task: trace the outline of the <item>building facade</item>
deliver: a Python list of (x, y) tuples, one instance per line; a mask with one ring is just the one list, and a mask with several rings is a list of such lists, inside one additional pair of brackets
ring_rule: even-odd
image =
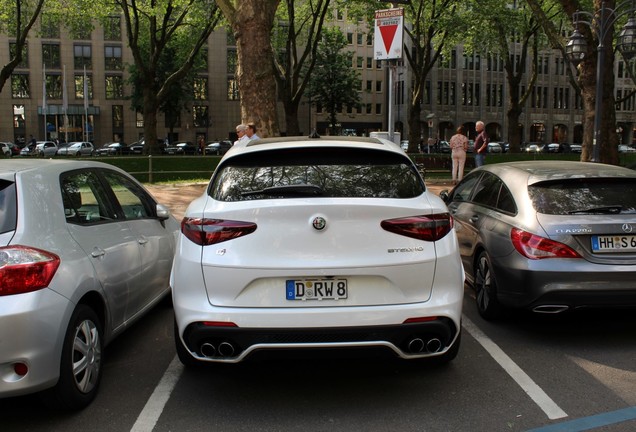
[[(29, 37), (25, 60), (18, 66), (0, 94), (0, 141), (26, 142), (32, 136), (36, 139), (57, 139), (61, 141), (89, 140), (98, 146), (111, 141), (135, 142), (143, 136), (143, 116), (131, 108), (127, 66), (134, 62), (126, 43), (121, 17), (112, 17), (109, 23), (82, 34), (71, 35), (63, 28), (43, 25)], [(475, 121), (483, 120), (493, 141), (506, 141), (508, 134), (507, 116), (508, 101), (503, 60), (497, 57), (465, 53), (459, 45), (429, 73), (423, 100), (420, 128), (421, 139), (432, 137), (448, 140), (459, 125), (465, 125), (473, 134)], [(389, 62), (375, 60), (373, 54), (373, 31), (361, 23), (351, 23), (338, 11), (332, 24), (340, 27), (348, 40), (348, 49), (355, 52), (352, 66), (361, 74), (360, 107), (342, 111), (337, 125), (328, 125), (326, 113), (311, 107), (310, 100), (301, 105), (298, 116), (304, 135), (315, 129), (321, 135), (335, 126), (345, 135), (367, 135), (373, 131), (387, 131), (390, 123), (404, 137), (408, 137), (407, 111), (410, 79), (408, 67), (400, 64), (393, 66), (393, 81), (389, 82)], [(236, 46), (224, 28), (210, 35), (206, 49), (207, 68), (197, 71), (192, 104), (170, 125), (159, 112), (157, 134), (172, 142), (182, 140), (194, 142), (236, 138), (235, 127), (241, 121), (238, 86), (234, 76), (237, 60)], [(582, 141), (582, 102), (567, 80), (565, 61), (555, 49), (541, 53), (537, 78), (519, 121), (522, 128), (522, 141), (544, 143), (557, 142), (578, 143)], [(632, 95), (617, 106), (617, 133), (622, 144), (634, 144), (636, 121), (636, 97)], [(624, 63), (619, 59), (615, 66), (617, 100), (630, 94), (634, 88)], [(14, 46), (12, 38), (0, 33), (0, 64), (7, 64)], [(285, 133), (284, 117), (281, 105), (279, 114), (280, 130)]]

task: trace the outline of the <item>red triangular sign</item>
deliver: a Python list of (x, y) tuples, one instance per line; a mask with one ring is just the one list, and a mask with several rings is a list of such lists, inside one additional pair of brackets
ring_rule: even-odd
[(397, 30), (398, 26), (397, 24), (393, 25), (388, 25), (380, 26), (379, 29), (381, 33), (385, 48), (387, 54), (389, 53), (391, 46)]

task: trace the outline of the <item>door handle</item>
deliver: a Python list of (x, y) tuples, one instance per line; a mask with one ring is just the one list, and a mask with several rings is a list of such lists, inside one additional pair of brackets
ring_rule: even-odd
[(479, 216), (477, 215), (475, 215), (471, 217), (470, 220), (473, 223), (475, 223), (479, 220)]
[(144, 236), (142, 236), (138, 238), (138, 242), (140, 245), (144, 245), (149, 242), (148, 241)]
[(91, 253), (91, 256), (95, 258), (98, 258), (105, 255), (105, 251), (102, 249), (98, 247), (95, 247)]

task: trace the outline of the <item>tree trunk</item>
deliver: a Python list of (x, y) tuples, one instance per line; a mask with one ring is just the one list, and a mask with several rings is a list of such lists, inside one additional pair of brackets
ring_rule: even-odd
[(408, 115), (409, 132), (409, 136), (408, 153), (419, 153), (420, 149), (421, 131), (421, 123), (420, 119), (421, 111), (421, 105), (417, 97), (409, 106)]
[(238, 65), (236, 74), (241, 98), (241, 122), (246, 123), (254, 122), (257, 127), (258, 135), (263, 137), (280, 135), (277, 116), (277, 97), (276, 84), (273, 67), (273, 53), (270, 41), (274, 17), (279, 0), (238, 0), (236, 12), (231, 21), (233, 30), (237, 45)]
[(144, 121), (144, 138), (145, 142), (144, 146), (144, 150), (147, 154), (152, 155), (161, 154), (157, 144), (157, 119), (158, 103), (155, 90), (152, 84), (152, 80), (147, 80), (143, 89), (144, 101), (143, 109)]

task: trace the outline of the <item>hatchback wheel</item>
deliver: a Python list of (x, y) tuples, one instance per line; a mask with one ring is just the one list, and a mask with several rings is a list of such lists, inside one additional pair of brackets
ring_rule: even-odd
[(499, 318), (502, 313), (502, 307), (497, 299), (497, 291), (496, 282), (488, 254), (483, 250), (478, 257), (474, 286), (476, 297), (476, 303), (479, 314), (486, 320), (491, 320)]
[(49, 405), (59, 409), (79, 410), (85, 407), (96, 397), (102, 373), (101, 363), (102, 341), (102, 331), (101, 324), (96, 314), (90, 307), (80, 304), (74, 312), (65, 336), (61, 359), (59, 380), (56, 386), (44, 393), (45, 401)]

